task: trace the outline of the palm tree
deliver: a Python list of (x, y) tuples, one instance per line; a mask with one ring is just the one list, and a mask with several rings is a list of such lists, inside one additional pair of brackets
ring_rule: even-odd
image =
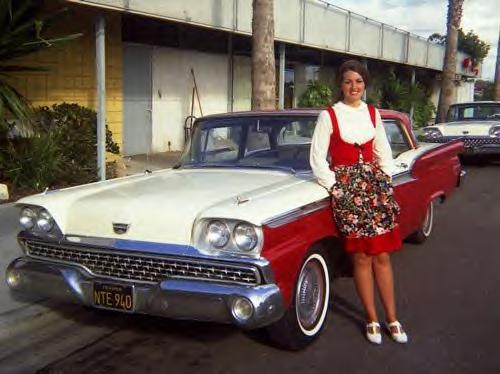
[(252, 110), (275, 109), (275, 92), (276, 88), (275, 65), (274, 42), (274, 29), (273, 0), (253, 0), (252, 37), (252, 66), (251, 70), (252, 84)]
[(494, 82), (494, 100), (496, 101), (500, 101), (500, 30), (499, 32), (499, 37), (497, 45), (497, 49), (496, 64)]
[(460, 26), (464, 0), (449, 0), (448, 3), (447, 28), (446, 47), (443, 70), (443, 74), (437, 114), (437, 119), (436, 123), (444, 122), (449, 107), (453, 100), (455, 92), (455, 84), (454, 82), (456, 70), (457, 56), (458, 32)]
[(39, 17), (40, 12), (43, 2), (35, 0), (0, 0), (0, 122), (7, 113), (18, 119), (28, 119), (31, 113), (29, 101), (9, 83), (8, 78), (17, 73), (39, 71), (46, 71), (46, 68), (38, 66), (24, 66), (17, 63), (18, 59), (30, 54), (79, 37), (82, 34), (75, 34), (45, 39), (44, 35), (47, 28), (68, 9), (62, 9), (54, 14)]

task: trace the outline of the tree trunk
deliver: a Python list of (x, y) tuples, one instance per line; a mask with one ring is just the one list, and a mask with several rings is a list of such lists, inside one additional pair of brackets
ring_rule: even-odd
[(276, 88), (274, 42), (274, 28), (273, 5), (273, 0), (253, 0), (252, 37), (252, 66), (251, 70), (252, 88), (252, 110), (268, 110), (276, 108), (276, 97), (275, 92)]
[(499, 33), (499, 38), (497, 46), (496, 66), (495, 70), (494, 91), (494, 100), (496, 101), (500, 101), (500, 31)]
[(448, 7), (447, 30), (446, 48), (444, 61), (442, 81), (437, 114), (436, 123), (440, 123), (445, 121), (447, 111), (454, 98), (456, 89), (454, 80), (455, 80), (457, 57), (458, 29), (459, 29), (462, 15), (463, 4), (464, 0), (448, 0)]

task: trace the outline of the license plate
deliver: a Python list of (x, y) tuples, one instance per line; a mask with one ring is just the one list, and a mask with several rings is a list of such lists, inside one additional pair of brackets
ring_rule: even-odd
[(103, 308), (125, 311), (129, 311), (130, 312), (134, 310), (134, 306), (133, 287), (131, 286), (122, 285), (107, 283), (94, 283), (93, 295), (94, 305)]

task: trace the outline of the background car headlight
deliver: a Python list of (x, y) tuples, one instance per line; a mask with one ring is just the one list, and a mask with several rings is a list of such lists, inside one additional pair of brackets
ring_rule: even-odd
[(38, 228), (43, 231), (48, 232), (54, 227), (54, 221), (51, 215), (45, 210), (41, 210), (38, 215), (37, 224)]
[(34, 227), (37, 219), (37, 215), (35, 210), (31, 208), (23, 208), (21, 212), (19, 220), (20, 224), (26, 229), (30, 229)]
[(429, 138), (437, 138), (442, 137), (442, 134), (440, 130), (436, 128), (424, 128), (424, 135)]
[(230, 238), (230, 232), (226, 224), (220, 221), (211, 221), (207, 226), (207, 238), (209, 243), (213, 246), (217, 248), (223, 248), (228, 242)]
[(489, 133), (490, 137), (500, 138), (500, 126), (495, 126), (491, 128), (490, 127)]
[(245, 223), (241, 223), (236, 225), (233, 232), (234, 241), (238, 248), (244, 251), (249, 251), (253, 249), (256, 245), (258, 241), (258, 237), (255, 229), (252, 225)]

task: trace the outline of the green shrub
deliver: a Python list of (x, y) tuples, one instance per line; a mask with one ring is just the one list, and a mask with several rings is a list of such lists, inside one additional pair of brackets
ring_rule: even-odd
[(380, 91), (380, 107), (408, 113), (410, 113), (412, 105), (414, 109), (413, 114), (413, 120), (414, 126), (418, 128), (426, 125), (433, 117), (436, 109), (424, 87), (419, 83), (412, 84), (408, 82), (403, 82), (397, 78), (393, 73), (381, 84)]
[(310, 81), (306, 90), (300, 99), (298, 103), (299, 107), (323, 108), (333, 104), (334, 98), (334, 91), (329, 85), (316, 81)]
[[(9, 138), (8, 133), (10, 129), (7, 124), (0, 125), (0, 179), (7, 181), (15, 188), (28, 188), (40, 191), (50, 186), (87, 183), (96, 180), (97, 174), (97, 116), (95, 111), (76, 104), (62, 103), (36, 109), (32, 122), (33, 136), (22, 138)], [(119, 147), (112, 139), (111, 131), (106, 128), (106, 150), (115, 154), (119, 153)]]
[(4, 165), (3, 174), (13, 186), (27, 188), (37, 191), (42, 191), (47, 187), (56, 183), (64, 171), (64, 157), (59, 146), (57, 138), (52, 133), (44, 133), (30, 138), (18, 139), (8, 142), (5, 152), (0, 152), (0, 164)]
[[(51, 107), (41, 107), (36, 110), (35, 116), (34, 127), (36, 132), (45, 133), (51, 133), (55, 135), (62, 152), (64, 154), (66, 171), (64, 178), (67, 182), (75, 182), (79, 180), (85, 181), (93, 180), (97, 173), (97, 152), (96, 148), (97, 142), (97, 115), (95, 111), (76, 104), (63, 103), (61, 104), (56, 104)], [(112, 133), (106, 126), (106, 151), (116, 154), (119, 154), (119, 147), (112, 139)]]

